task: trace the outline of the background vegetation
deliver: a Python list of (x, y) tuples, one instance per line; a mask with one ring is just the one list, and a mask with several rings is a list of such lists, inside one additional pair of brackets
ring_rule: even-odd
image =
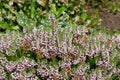
[(96, 27), (101, 20), (99, 13), (99, 11), (103, 9), (104, 8), (106, 8), (108, 12), (112, 12), (116, 13), (119, 9), (119, 1), (115, 0), (111, 1), (107, 0), (76, 0), (78, 1), (72, 0), (0, 0), (0, 25), (1, 31), (8, 29), (20, 30), (25, 27), (30, 27), (28, 28), (35, 26), (39, 27), (40, 26), (49, 27), (48, 15), (50, 14), (54, 14), (57, 24), (59, 24), (63, 27), (66, 26), (67, 22), (75, 23), (76, 24), (81, 25), (85, 25), (89, 28), (93, 28)]

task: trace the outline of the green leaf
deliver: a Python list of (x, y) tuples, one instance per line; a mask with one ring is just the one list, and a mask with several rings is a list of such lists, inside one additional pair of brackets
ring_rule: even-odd
[(57, 17), (60, 17), (63, 12), (67, 10), (66, 9), (65, 7), (60, 7), (62, 8), (58, 9)]
[(31, 7), (31, 17), (35, 16), (34, 15), (35, 9), (35, 0), (32, 0)]
[(14, 30), (19, 30), (20, 29), (19, 26), (15, 26), (11, 28)]
[(51, 8), (53, 13), (56, 15), (57, 11), (56, 10), (56, 4), (52, 4), (52, 7)]
[(12, 80), (11, 75), (10, 77), (10, 73), (5, 70), (6, 74), (6, 80)]
[(67, 21), (62, 21), (64, 22), (61, 22), (58, 24), (62, 27), (66, 27), (67, 23)]
[(96, 61), (100, 60), (102, 55), (101, 54), (95, 57), (91, 58), (87, 56), (86, 57), (86, 64), (87, 62), (90, 66), (90, 70), (95, 69), (97, 68)]
[(112, 74), (111, 79), (112, 80), (119, 80), (119, 76), (115, 74)]
[(81, 13), (81, 18), (85, 21), (88, 17), (89, 16), (85, 13), (83, 13), (82, 15)]
[(27, 17), (26, 15), (19, 13), (21, 14), (17, 14), (17, 21), (20, 26), (28, 28), (33, 27), (35, 26), (35, 22)]
[(0, 21), (0, 29), (4, 30), (8, 29), (12, 29), (12, 27), (6, 22), (4, 22)]

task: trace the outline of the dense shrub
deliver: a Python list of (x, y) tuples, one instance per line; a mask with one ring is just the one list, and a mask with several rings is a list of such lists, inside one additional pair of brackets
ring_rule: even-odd
[(104, 33), (100, 32), (98, 33), (94, 32), (90, 34), (87, 33), (86, 30), (79, 27), (76, 27), (74, 30), (73, 28), (68, 26), (67, 28), (60, 28), (59, 26), (55, 26), (53, 30), (49, 29), (45, 30), (44, 28), (40, 29), (34, 28), (31, 33), (31, 31), (27, 31), (27, 29), (23, 29), (23, 33), (21, 35), (17, 32), (9, 32), (0, 36), (0, 76), (1, 80), (5, 79), (20, 80), (42, 80), (40, 79), (46, 80), (44, 79), (53, 80), (59, 80), (57, 79), (64, 80), (97, 80), (106, 80), (110, 79), (114, 80), (119, 79), (120, 70), (119, 69), (119, 63), (120, 37), (118, 36), (109, 36)]

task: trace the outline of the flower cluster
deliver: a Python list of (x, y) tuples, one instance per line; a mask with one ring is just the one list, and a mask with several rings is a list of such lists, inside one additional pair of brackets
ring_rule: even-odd
[[(34, 28), (31, 33), (31, 31), (27, 31), (27, 29), (23, 29), (23, 34), (18, 34), (14, 32), (10, 33), (3, 34), (0, 38), (0, 79), (7, 79), (6, 75), (9, 75), (12, 80), (19, 80), (17, 79), (24, 80), (37, 80), (41, 79), (58, 80), (56, 79), (64, 80), (68, 79), (77, 80), (106, 80), (111, 79), (115, 76), (119, 77), (120, 72), (119, 71), (119, 64), (120, 66), (119, 59), (119, 55), (120, 57), (119, 50), (120, 52), (119, 45), (120, 41), (119, 36), (114, 36), (110, 37), (106, 36), (101, 32), (97, 34), (93, 32), (93, 33), (89, 34), (83, 29), (77, 28), (71, 31), (71, 27), (66, 28), (64, 29), (57, 26), (54, 26), (54, 31), (52, 30), (45, 31), (44, 28), (40, 29)], [(17, 34), (17, 36), (14, 35)], [(11, 34), (13, 35), (8, 35)]]
[(4, 80), (6, 76), (4, 69), (1, 65), (0, 67), (0, 80)]

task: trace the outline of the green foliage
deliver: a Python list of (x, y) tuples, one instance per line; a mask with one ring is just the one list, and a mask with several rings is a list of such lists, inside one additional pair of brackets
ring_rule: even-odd
[[(47, 16), (49, 14), (54, 14), (57, 22), (62, 22), (64, 26), (64, 23), (71, 21), (71, 23), (74, 23), (79, 25), (83, 25), (89, 22), (91, 23), (86, 26), (92, 29), (96, 27), (100, 21), (100, 17), (98, 12), (97, 14), (97, 10), (98, 10), (103, 7), (108, 6), (108, 10), (111, 12), (115, 12), (115, 14), (118, 10), (118, 6), (119, 2), (118, 3), (114, 1), (113, 4), (111, 1), (105, 0), (87, 0), (89, 1), (81, 0), (75, 1), (69, 0), (71, 1), (63, 0), (32, 0), (31, 2), (28, 0), (22, 1), (22, 2), (15, 0), (6, 1), (2, 0), (0, 4), (0, 14), (3, 14), (0, 17), (1, 20), (0, 21), (6, 23), (2, 23), (4, 26), (5, 30), (7, 29), (11, 29), (16, 30), (26, 27), (31, 27), (36, 26), (38, 27), (44, 20), (48, 19)], [(89, 12), (85, 12), (90, 10), (85, 7), (89, 7), (90, 5), (93, 13)], [(95, 7), (99, 8), (96, 10), (94, 10)], [(48, 27), (49, 24), (50, 23), (46, 23)], [(20, 13), (22, 10), (22, 14)], [(8, 24), (9, 26), (5, 25)], [(94, 17), (93, 15), (94, 13)], [(113, 6), (110, 6), (111, 5)], [(3, 29), (3, 26), (2, 27)]]
[(8, 24), (8, 23), (0, 21), (0, 29), (3, 30), (9, 29), (9, 30), (13, 28)]
[(17, 15), (17, 20), (18, 24), (24, 28), (24, 27), (29, 28), (34, 27), (35, 26), (35, 22), (27, 17), (27, 16), (21, 13), (20, 13), (18, 14)]
[(31, 7), (31, 17), (34, 17), (35, 11), (35, 0), (32, 0)]
[(110, 80), (119, 80), (119, 76), (115, 74), (113, 74)]

